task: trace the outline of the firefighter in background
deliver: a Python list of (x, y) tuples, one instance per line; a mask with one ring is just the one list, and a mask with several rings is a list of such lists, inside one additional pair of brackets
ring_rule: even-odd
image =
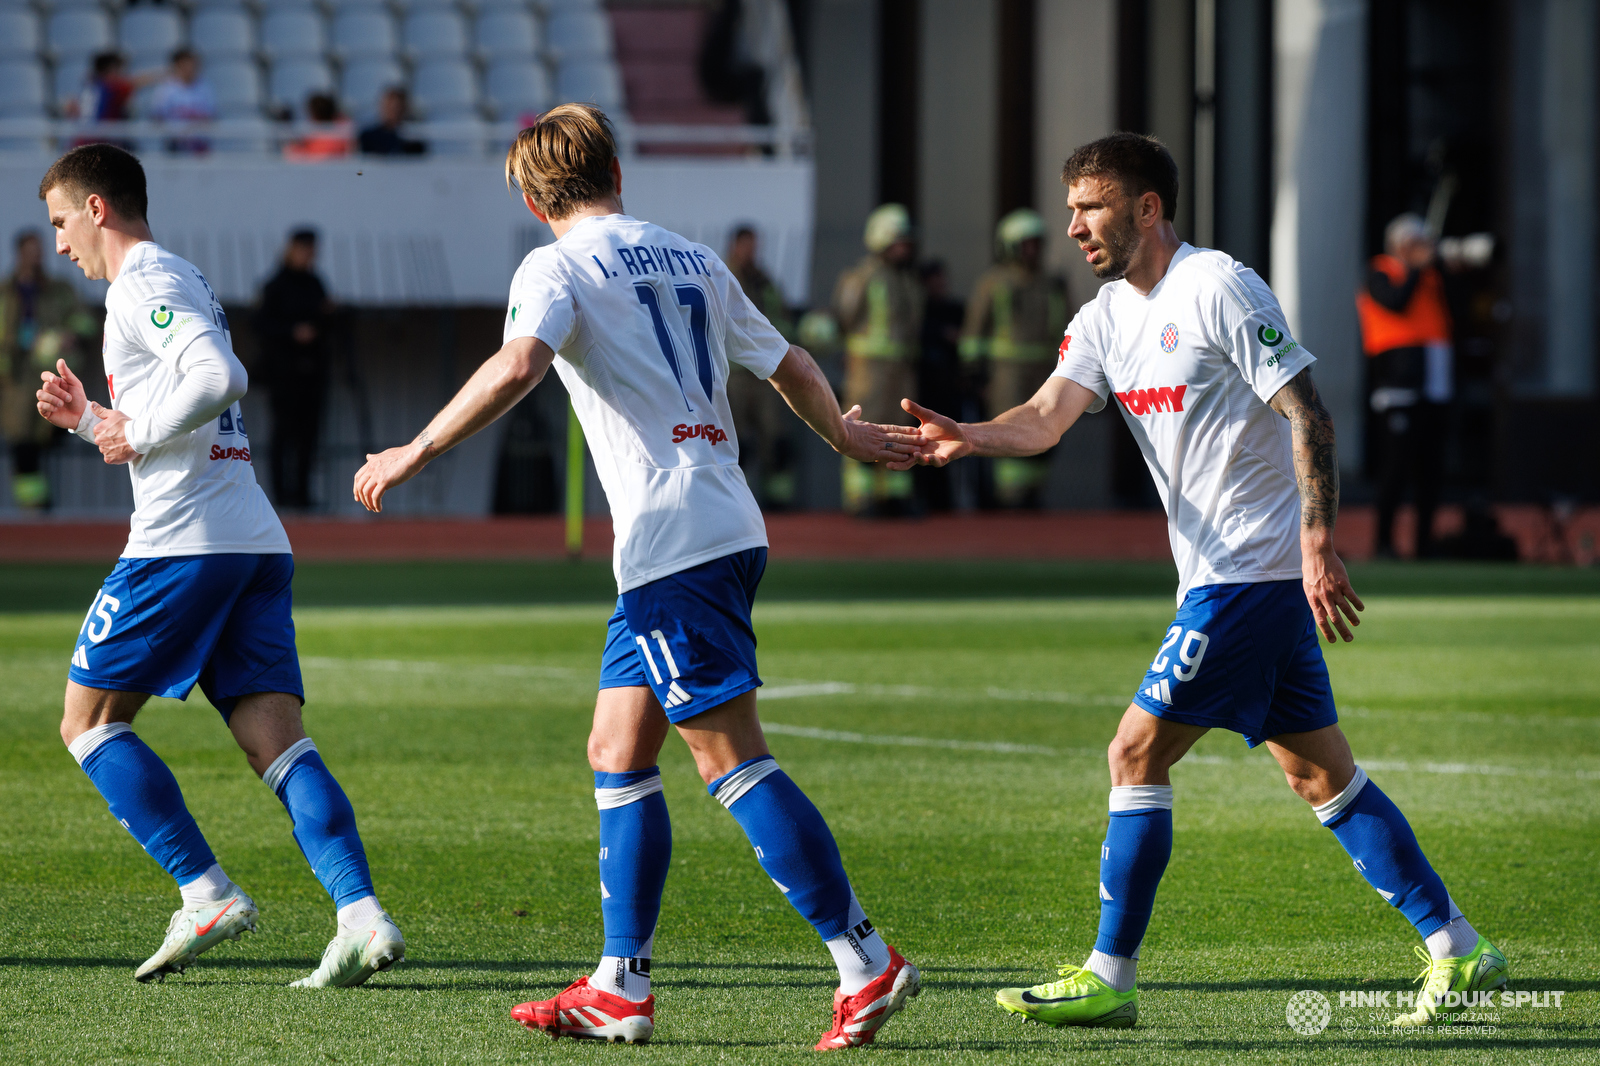
[(1373, 257), (1366, 285), (1356, 295), (1364, 348), (1369, 361), (1370, 408), (1379, 425), (1378, 441), (1382, 458), (1377, 508), (1376, 555), (1394, 558), (1393, 529), (1395, 514), (1409, 486), (1416, 512), (1416, 556), (1432, 555), (1434, 514), (1439, 496), (1446, 405), (1452, 397), (1452, 326), (1442, 275), (1436, 263), (1436, 242), (1420, 216), (1407, 213), (1392, 220), (1385, 231), (1386, 253)]
[[(980, 277), (968, 302), (960, 351), (969, 376), (987, 376), (986, 400), (987, 418), (1022, 404), (1035, 394), (1053, 371), (1067, 321), (1066, 288), (1062, 278), (1047, 274), (1042, 267), (1046, 226), (1039, 213), (1025, 208), (1011, 212), (998, 223), (996, 234), (998, 262)], [(1049, 466), (1050, 452), (1032, 458), (1002, 458), (994, 461), (994, 500), (1002, 507), (1038, 507)]]
[[(869, 254), (856, 266), (839, 277), (832, 302), (846, 348), (843, 408), (860, 405), (862, 420), (886, 424), (915, 424), (900, 407), (901, 397), (914, 397), (923, 322), (924, 296), (915, 268), (912, 221), (905, 206), (892, 203), (879, 206), (869, 216), (863, 238)], [(908, 513), (912, 509), (913, 472), (885, 470), (881, 465), (864, 464), (843, 460), (844, 508), (854, 514), (891, 515)]]
[[(780, 509), (792, 506), (795, 490), (793, 467), (792, 415), (775, 389), (743, 367), (730, 363), (727, 392), (740, 448), (740, 464), (760, 505), (765, 509)], [(748, 299), (788, 341), (794, 342), (797, 332), (781, 290), (757, 263), (757, 235), (753, 227), (742, 224), (734, 230), (725, 261)]]
[(43, 454), (58, 430), (38, 416), (35, 405), (42, 370), (54, 370), (57, 358), (66, 358), (80, 373), (87, 369), (78, 356), (79, 342), (91, 337), (100, 327), (69, 282), (48, 276), (43, 269), (43, 245), (38, 233), (26, 230), (16, 237), (14, 273), (0, 284), (0, 433), (9, 449), (12, 467), (12, 496), (17, 505), (26, 510), (45, 510), (50, 504), (50, 488), (42, 466)]

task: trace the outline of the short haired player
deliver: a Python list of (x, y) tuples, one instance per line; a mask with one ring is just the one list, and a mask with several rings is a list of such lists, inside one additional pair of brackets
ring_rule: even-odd
[(404, 957), (404, 939), (376, 898), (351, 805), (302, 728), (303, 691), (291, 613), (293, 557), (284, 529), (256, 481), (239, 404), (247, 389), (247, 374), (232, 351), (227, 317), (198, 269), (155, 243), (147, 220), (146, 177), (137, 159), (114, 145), (96, 144), (73, 149), (51, 166), (40, 184), (60, 254), (69, 255), (89, 279), (109, 279), (103, 357), (112, 409), (88, 401), (83, 384), (62, 360), (37, 393), (39, 414), (99, 447), (107, 463), (127, 465), (136, 499), (128, 545), (91, 605), (72, 656), (61, 737), (120, 822), (177, 882), (184, 905), (173, 915), (161, 948), (135, 971), (141, 982), (184, 971), (203, 951), (256, 928), (257, 906), (224, 872), (191, 816), (171, 771), (130, 727), (149, 695), (184, 699), (197, 683), (222, 716), (253, 768), (289, 811), (296, 841), (337, 907), (338, 930), (316, 971), (294, 984), (306, 987), (358, 985)]
[(520, 1004), (511, 1013), (519, 1023), (550, 1033), (633, 1043), (648, 1040), (653, 1030), (650, 958), (670, 856), (671, 832), (656, 758), (672, 725), (683, 736), (710, 791), (744, 829), (764, 870), (828, 945), (840, 972), (832, 1025), (818, 1049), (863, 1045), (920, 987), (920, 974), (875, 932), (856, 899), (833, 838), (818, 811), (769, 754), (756, 711), (757, 667), (750, 609), (765, 566), (767, 541), (762, 516), (741, 472), (726, 390), (731, 363), (767, 379), (804, 420), (840, 453), (863, 462), (906, 458), (917, 446), (911, 430), (861, 423), (856, 410), (841, 414), (831, 388), (808, 353), (789, 344), (745, 297), (738, 281), (711, 249), (623, 213), (620, 166), (608, 120), (593, 106), (567, 104), (545, 113), (509, 150), (506, 169), (533, 215), (548, 223), (558, 240), (529, 254), (513, 278), (501, 350), (489, 359), (412, 444), (374, 455), (355, 477), (356, 499), (378, 511), (385, 492), (514, 406), (554, 363), (578, 413), (613, 514), (618, 601), (604, 649), (589, 753), (600, 820), (600, 880), (605, 942), (599, 966), (550, 1000)]
[(1397, 1026), (1438, 1021), (1443, 993), (1504, 986), (1506, 959), (1462, 917), (1398, 809), (1355, 763), (1339, 725), (1317, 633), (1350, 640), (1362, 606), (1332, 545), (1339, 485), (1333, 425), (1312, 381), (1313, 357), (1290, 337), (1279, 302), (1256, 274), (1223, 253), (1178, 242), (1172, 222), (1179, 178), (1171, 156), (1154, 138), (1120, 133), (1079, 148), (1064, 165), (1073, 236), (1104, 285), (1068, 326), (1055, 373), (1028, 402), (982, 424), (963, 425), (905, 400), (904, 407), (920, 419), (925, 448), (918, 461), (940, 465), (967, 455), (1026, 457), (1048, 450), (1086, 412), (1099, 411), (1113, 394), (1140, 446), (1168, 512), (1171, 543), (1180, 574), (1179, 609), (1109, 748), (1110, 819), (1101, 855), (1099, 936), (1085, 966), (1063, 968), (1060, 981), (996, 994), (1005, 1011), (1053, 1025), (1132, 1026), (1137, 1016), (1136, 964), (1172, 841), (1170, 769), (1210, 727), (1239, 732), (1251, 747), (1265, 742), (1294, 789), (1333, 833), (1368, 881), (1413, 924), (1427, 944), (1424, 992), (1415, 1013), (1395, 1018)]

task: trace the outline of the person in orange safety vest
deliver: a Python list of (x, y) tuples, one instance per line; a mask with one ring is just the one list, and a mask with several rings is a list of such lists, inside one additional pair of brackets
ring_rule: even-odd
[(1394, 558), (1393, 531), (1395, 512), (1410, 487), (1416, 514), (1416, 554), (1420, 559), (1433, 553), (1433, 517), (1438, 502), (1444, 426), (1443, 411), (1452, 394), (1452, 325), (1441, 272), (1435, 262), (1436, 242), (1420, 216), (1408, 213), (1395, 218), (1386, 229), (1386, 253), (1373, 257), (1367, 281), (1357, 298), (1364, 350), (1370, 361), (1370, 406), (1374, 417), (1380, 420), (1381, 474), (1379, 481), (1376, 555)]

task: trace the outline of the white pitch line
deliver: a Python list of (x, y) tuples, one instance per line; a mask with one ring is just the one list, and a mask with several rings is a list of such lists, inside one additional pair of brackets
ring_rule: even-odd
[[(954, 740), (903, 735), (874, 735), (777, 723), (763, 720), (763, 731), (772, 734), (843, 743), (888, 746), (918, 747), (1035, 755), (1104, 758), (1104, 750), (1091, 748), (1057, 749), (1039, 745)], [(1563, 771), (1544, 768), (1522, 768), (1484, 764), (1421, 762), (1417, 763), (1401, 760), (1375, 760), (1361, 762), (1364, 768), (1381, 772), (1407, 772), (1455, 775), (1551, 778), (1571, 777), (1580, 780), (1600, 780), (1600, 771), (1572, 770)], [(1264, 765), (1257, 759), (1249, 760), (1224, 756), (1191, 754), (1185, 757), (1178, 765)]]
[(775, 700), (840, 695), (858, 695), (882, 697), (967, 699), (976, 700), (987, 699), (1029, 702), (1040, 702), (1085, 705), (1124, 706), (1129, 702), (1120, 697), (1096, 696), (1050, 691), (1009, 690), (991, 686), (979, 692), (945, 689), (908, 685), (876, 685), (834, 681), (830, 682), (799, 682), (777, 685), (767, 685), (757, 691), (760, 700)]

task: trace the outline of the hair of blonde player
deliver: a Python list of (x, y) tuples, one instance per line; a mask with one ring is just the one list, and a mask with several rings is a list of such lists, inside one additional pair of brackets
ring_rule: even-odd
[(616, 157), (616, 142), (610, 121), (600, 109), (586, 104), (571, 103), (559, 105), (540, 115), (534, 125), (521, 131), (508, 151), (505, 165), (506, 180), (526, 193), (544, 216), (554, 220), (568, 217), (584, 205), (601, 199), (615, 191), (610, 165)]

